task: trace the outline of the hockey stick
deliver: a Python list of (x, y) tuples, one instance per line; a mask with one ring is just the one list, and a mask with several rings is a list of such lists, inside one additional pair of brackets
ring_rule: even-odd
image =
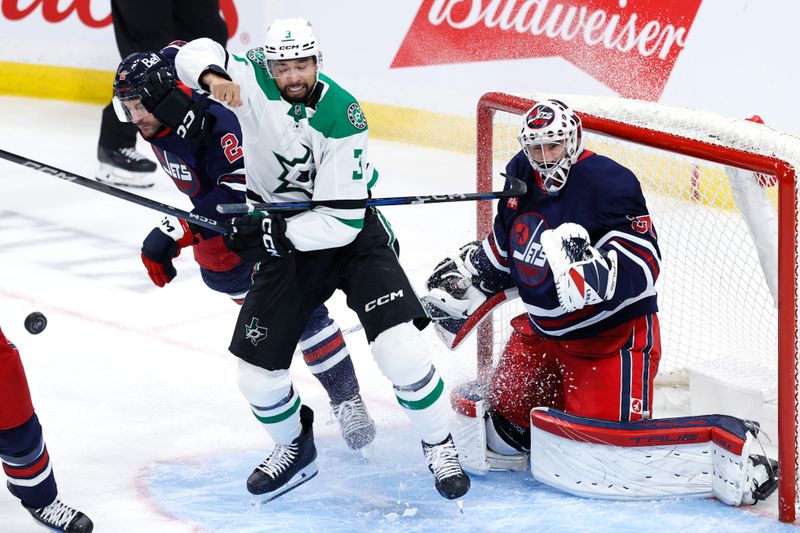
[(178, 217), (197, 225), (221, 233), (227, 233), (228, 229), (217, 221), (152, 200), (72, 173), (4, 150), (0, 150), (0, 158), (4, 159), (58, 178), (84, 186), (95, 190), (142, 206), (160, 212)]
[[(527, 187), (525, 183), (517, 178), (500, 173), (511, 183), (509, 189), (504, 191), (483, 192), (424, 196), (412, 196), (373, 198), (367, 200), (366, 206), (374, 206), (411, 205), (452, 202), (489, 200), (508, 197), (516, 197), (524, 195), (527, 191)], [(251, 213), (255, 211), (293, 211), (314, 208), (316, 203), (308, 201), (302, 202), (261, 203), (251, 204), (221, 204), (217, 206), (217, 211), (222, 214), (230, 214)]]

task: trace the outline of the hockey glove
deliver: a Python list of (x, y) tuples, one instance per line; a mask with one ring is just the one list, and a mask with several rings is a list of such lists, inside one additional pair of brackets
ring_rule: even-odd
[(180, 254), (181, 249), (194, 244), (195, 238), (192, 230), (186, 221), (166, 214), (160, 225), (152, 230), (145, 239), (141, 251), (141, 258), (151, 280), (159, 287), (163, 287), (176, 276), (177, 272), (173, 265), (172, 260)]
[(191, 97), (178, 88), (174, 74), (170, 68), (162, 68), (148, 74), (142, 89), (141, 99), (144, 107), (156, 117), (162, 123), (172, 129), (181, 137), (205, 145), (210, 144), (212, 131), (216, 120), (207, 110), (210, 105), (207, 100), (193, 101)]
[(579, 224), (565, 223), (553, 230), (547, 230), (542, 233), (541, 244), (553, 273), (560, 305), (567, 313), (581, 309), (586, 305), (596, 304), (613, 298), (616, 286), (617, 270), (617, 253), (613, 250), (604, 255), (591, 245), (587, 230)]
[(461, 247), (455, 257), (442, 260), (436, 267), (426, 283), (429, 293), (423, 299), (433, 320), (442, 320), (448, 318), (466, 318), (485, 302), (491, 293), (473, 285), (473, 279), (479, 275), (472, 261), (472, 255), (480, 246), (479, 241), (474, 241)]
[(270, 214), (261, 212), (230, 219), (231, 231), (223, 237), (227, 247), (242, 258), (245, 262), (254, 263), (263, 262), (270, 259), (284, 257), (292, 253), (295, 248), (286, 235), (286, 222), (281, 214)]

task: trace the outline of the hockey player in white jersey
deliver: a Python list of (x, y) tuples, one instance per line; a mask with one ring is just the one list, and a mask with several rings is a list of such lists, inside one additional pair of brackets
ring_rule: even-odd
[(421, 436), (423, 451), (441, 496), (458, 500), (469, 490), (469, 479), (461, 468), (448, 428), (449, 413), (442, 380), (432, 361), (432, 357), (415, 324), (424, 325), (429, 320), (397, 259), (395, 237), (388, 223), (377, 210), (365, 206), (371, 189), (379, 175), (368, 160), (367, 121), (356, 99), (320, 71), (322, 62), (318, 39), (308, 21), (297, 19), (276, 20), (268, 29), (265, 44), (239, 57), (209, 39), (194, 40), (180, 50), (175, 63), (182, 82), (206, 91), (233, 110), (241, 124), (247, 156), (247, 198), (255, 202), (312, 201), (313, 208), (285, 218), (279, 213), (258, 213), (234, 219), (226, 244), (245, 260), (260, 263), (238, 319), (229, 351), (239, 357), (238, 384), (257, 418), (277, 445), (249, 477), (247, 486), (257, 502), (270, 501), (316, 475), (312, 409), (303, 404), (289, 374), (292, 353), (310, 313), (340, 288), (347, 294), (348, 305), (358, 314), (378, 366), (393, 384), (395, 395)]

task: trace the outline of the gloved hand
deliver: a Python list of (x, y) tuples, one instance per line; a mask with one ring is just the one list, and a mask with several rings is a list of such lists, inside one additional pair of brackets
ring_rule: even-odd
[(178, 88), (175, 76), (171, 69), (164, 67), (148, 74), (142, 87), (141, 96), (142, 104), (149, 111), (161, 122), (175, 131), (178, 136), (206, 145), (210, 142), (215, 119), (207, 110), (210, 105), (206, 100), (194, 101), (189, 95)]
[(295, 250), (294, 246), (285, 234), (286, 230), (286, 222), (281, 214), (277, 213), (272, 214), (261, 212), (230, 219), (231, 231), (223, 237), (227, 247), (242, 258), (245, 262), (254, 263), (263, 262), (271, 259), (285, 257)]
[(479, 241), (473, 241), (461, 247), (455, 257), (447, 257), (438, 264), (425, 284), (429, 292), (423, 299), (427, 306), (433, 320), (437, 320), (445, 318), (467, 318), (491, 296), (490, 292), (483, 290), (481, 284), (473, 284), (474, 280), (480, 276), (472, 261), (472, 255), (480, 246)]
[(618, 260), (616, 251), (612, 250), (606, 253), (602, 253), (590, 244), (590, 238), (586, 229), (579, 224), (565, 223), (552, 230), (545, 230), (540, 237), (541, 243), (554, 277), (559, 302), (564, 311), (571, 312), (581, 309), (587, 305), (597, 304), (613, 298), (617, 282)]
[(177, 272), (173, 265), (172, 260), (180, 254), (181, 249), (195, 243), (195, 238), (191, 226), (184, 220), (166, 214), (159, 226), (153, 229), (144, 240), (141, 252), (141, 258), (153, 283), (159, 287), (163, 287), (176, 276)]

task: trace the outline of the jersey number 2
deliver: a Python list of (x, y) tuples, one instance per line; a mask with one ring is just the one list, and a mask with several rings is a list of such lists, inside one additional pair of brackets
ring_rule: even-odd
[(235, 135), (231, 133), (226, 133), (221, 139), (221, 144), (228, 162), (232, 163), (243, 157), (243, 150), (239, 143), (239, 141)]

